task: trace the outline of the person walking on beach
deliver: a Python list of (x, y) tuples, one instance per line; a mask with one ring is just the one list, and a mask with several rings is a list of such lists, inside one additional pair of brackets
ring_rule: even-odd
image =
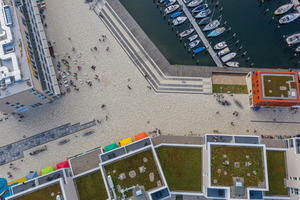
[(106, 49), (107, 53), (109, 51), (109, 47), (107, 47)]

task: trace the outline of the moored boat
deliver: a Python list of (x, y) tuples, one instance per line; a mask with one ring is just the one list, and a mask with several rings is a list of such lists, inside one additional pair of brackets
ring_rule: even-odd
[(181, 15), (183, 13), (181, 12), (178, 12), (174, 13), (169, 17), (174, 18), (175, 18)]
[(189, 44), (189, 48), (193, 48), (197, 46), (200, 42), (200, 40), (196, 40), (190, 43)]
[(218, 56), (222, 56), (230, 52), (230, 50), (227, 46), (226, 48), (218, 52)]
[(221, 59), (224, 63), (230, 60), (236, 56), (236, 54), (237, 53), (234, 52), (230, 53), (222, 57), (221, 58)]
[(201, 11), (206, 9), (207, 7), (208, 9), (208, 4), (204, 4), (202, 5), (201, 5), (193, 9), (192, 12), (195, 13), (201, 12)]
[(225, 64), (229, 67), (239, 67), (239, 62), (228, 62)]
[(214, 29), (220, 25), (220, 22), (217, 20), (215, 20), (206, 25), (203, 29), (203, 31), (208, 31)]
[(172, 21), (172, 22), (175, 26), (178, 25), (182, 24), (183, 23), (187, 20), (187, 17), (177, 17), (177, 18)]
[(285, 24), (290, 23), (297, 19), (300, 15), (299, 13), (290, 13), (292, 14), (288, 14), (284, 16), (281, 18), (280, 17), (279, 23), (281, 24)]
[(201, 52), (205, 49), (204, 47), (200, 47), (194, 50), (193, 51), (194, 54), (197, 54)]
[(198, 39), (198, 34), (197, 34), (190, 36), (188, 39), (190, 42), (196, 39), (197, 37)]
[(276, 15), (284, 14), (285, 13), (293, 7), (293, 4), (286, 4), (281, 6), (274, 12), (275, 14)]
[(209, 14), (210, 16), (211, 10), (209, 9), (205, 9), (207, 10), (204, 10), (198, 13), (195, 17), (196, 18), (203, 18), (208, 16)]
[(179, 8), (179, 6), (177, 3), (176, 5), (172, 5), (167, 7), (164, 11), (166, 14), (169, 14), (175, 11)]
[(204, 1), (202, 0), (194, 0), (190, 2), (187, 6), (188, 7), (195, 7), (199, 5)]
[(221, 28), (216, 29), (210, 32), (207, 36), (210, 37), (215, 37), (220, 35), (225, 31), (225, 27), (221, 27)]
[(165, 0), (166, 4), (166, 7), (170, 6), (176, 3), (176, 0)]
[(198, 25), (205, 25), (211, 22), (211, 17), (207, 17), (199, 21)]
[(226, 47), (227, 47), (227, 45), (225, 41), (223, 41), (221, 42), (216, 44), (214, 47), (215, 50), (220, 50)]
[(182, 1), (186, 4), (190, 2), (192, 0), (184, 0)]
[(187, 36), (194, 32), (194, 29), (188, 29), (184, 31), (179, 34), (179, 38), (180, 36), (182, 38)]
[(288, 45), (292, 45), (296, 44), (300, 42), (300, 33), (295, 33), (297, 34), (294, 34), (286, 38), (286, 41)]

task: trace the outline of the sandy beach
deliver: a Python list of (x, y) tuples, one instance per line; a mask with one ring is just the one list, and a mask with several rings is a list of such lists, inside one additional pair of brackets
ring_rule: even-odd
[[(294, 135), (298, 133), (299, 123), (275, 123), (279, 122), (299, 122), (299, 113), (294, 114), (288, 109), (263, 110), (256, 112), (249, 109), (248, 95), (236, 95), (232, 96), (225, 94), (225, 99), (233, 104), (229, 106), (221, 106), (213, 95), (157, 93), (147, 87), (148, 83), (99, 18), (90, 10), (88, 4), (84, 4), (82, 0), (78, 1), (67, 0), (63, 1), (57, 0), (47, 1), (47, 8), (45, 12), (47, 26), (46, 33), (49, 41), (55, 42), (54, 50), (60, 59), (65, 58), (63, 52), (67, 52), (70, 57), (71, 73), (78, 73), (78, 81), (72, 76), (68, 76), (80, 90), (76, 92), (71, 86), (71, 91), (53, 103), (36, 108), (24, 113), (25, 119), (21, 122), (12, 116), (0, 123), (1, 136), (6, 139), (0, 141), (0, 145), (3, 146), (22, 139), (24, 135), (28, 137), (67, 123), (85, 123), (94, 119), (102, 120), (102, 123), (90, 128), (96, 132), (88, 137), (82, 137), (82, 131), (66, 137), (70, 142), (62, 146), (57, 145), (58, 141), (54, 141), (47, 144), (48, 150), (35, 157), (30, 157), (26, 151), (23, 163), (19, 160), (12, 163), (21, 170), (15, 171), (9, 170), (9, 163), (0, 167), (0, 173), (1, 177), (7, 177), (6, 172), (11, 171), (13, 175), (13, 180), (23, 177), (31, 170), (39, 170), (43, 168), (60, 162), (71, 156), (100, 146), (104, 146), (144, 131), (149, 132), (159, 127), (162, 134), (174, 134), (179, 135), (212, 133), (214, 129), (224, 134), (259, 135)], [(245, 109), (241, 109), (231, 102), (234, 97), (243, 104)], [(92, 87), (86, 84), (87, 79), (92, 81)], [(100, 42), (102, 35), (106, 35), (106, 40)], [(233, 115), (233, 111), (239, 111), (238, 117)], [(94, 79), (95, 74), (99, 76), (100, 82)], [(76, 66), (71, 59), (78, 59)], [(262, 121), (271, 121), (269, 122), (251, 122), (251, 120)], [(81, 71), (77, 71), (77, 65), (82, 67)], [(92, 64), (97, 68), (95, 70), (91, 69)], [(97, 51), (90, 49), (97, 46)], [(102, 104), (106, 104), (105, 108), (101, 108)], [(108, 46), (110, 51), (105, 51)], [(61, 70), (66, 70), (64, 65)], [(74, 46), (75, 52), (71, 51)], [(80, 59), (77, 54), (81, 53)], [(79, 83), (81, 78), (83, 84)], [(55, 59), (55, 64), (59, 59)]]

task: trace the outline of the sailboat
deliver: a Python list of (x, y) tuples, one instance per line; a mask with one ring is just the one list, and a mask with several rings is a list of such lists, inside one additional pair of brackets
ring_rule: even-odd
[(201, 5), (197, 7), (192, 10), (192, 13), (196, 13), (206, 9), (207, 7), (208, 9), (208, 4), (205, 4)]
[(198, 25), (205, 25), (211, 22), (211, 17), (205, 17), (207, 18), (203, 18), (203, 19), (199, 21)]
[(196, 18), (203, 18), (208, 16), (209, 14), (210, 16), (211, 10), (209, 9), (205, 9), (207, 10), (204, 10), (198, 13), (195, 17)]
[(215, 37), (220, 35), (225, 31), (225, 27), (221, 27), (221, 28), (216, 29), (210, 32), (207, 36), (210, 37)]
[(175, 26), (178, 25), (182, 24), (183, 23), (187, 20), (187, 17), (177, 17), (177, 18), (172, 21), (172, 22)]
[(194, 29), (188, 29), (184, 31), (179, 34), (179, 38), (180, 36), (182, 38), (187, 36), (193, 33), (194, 31)]
[(198, 34), (197, 34), (190, 36), (188, 39), (190, 42), (196, 39), (197, 37), (198, 39)]
[(239, 62), (228, 62), (225, 64), (229, 67), (239, 67)]
[(195, 7), (199, 5), (204, 1), (202, 0), (194, 0), (190, 2), (187, 6), (188, 7)]
[(197, 46), (200, 42), (200, 40), (196, 40), (190, 43), (189, 44), (189, 48), (193, 48)]
[(175, 5), (168, 6), (165, 10), (164, 9), (165, 14), (169, 14), (175, 11), (179, 8), (179, 5), (177, 4)]
[(221, 59), (224, 63), (230, 60), (236, 56), (236, 53), (234, 52), (232, 53), (230, 53), (222, 57)]
[(203, 31), (207, 31), (212, 30), (219, 26), (220, 24), (221, 23), (217, 20), (215, 20), (206, 25), (203, 29)]
[(218, 56), (222, 56), (230, 52), (230, 50), (227, 46), (226, 48), (218, 52)]
[(228, 46), (227, 45), (225, 41), (223, 41), (221, 42), (216, 44), (214, 47), (215, 50), (219, 50), (224, 48)]
[(296, 44), (300, 42), (300, 33), (295, 33), (297, 34), (294, 34), (286, 38), (286, 41), (288, 45), (292, 45)]

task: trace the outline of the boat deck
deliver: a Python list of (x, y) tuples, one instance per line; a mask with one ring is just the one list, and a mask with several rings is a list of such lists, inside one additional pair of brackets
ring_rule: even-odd
[(180, 5), (183, 10), (183, 11), (188, 18), (190, 22), (199, 36), (205, 47), (207, 49), (211, 56), (214, 61), (218, 67), (223, 67), (223, 65), (216, 53), (215, 53), (213, 49), (206, 38), (202, 31), (186, 6), (183, 2), (182, 0), (178, 0), (179, 5)]
[[(299, 4), (300, 3), (299, 0), (291, 0), (291, 3), (295, 5), (294, 6), (300, 5)], [(296, 9), (297, 12), (300, 13), (300, 6)]]

